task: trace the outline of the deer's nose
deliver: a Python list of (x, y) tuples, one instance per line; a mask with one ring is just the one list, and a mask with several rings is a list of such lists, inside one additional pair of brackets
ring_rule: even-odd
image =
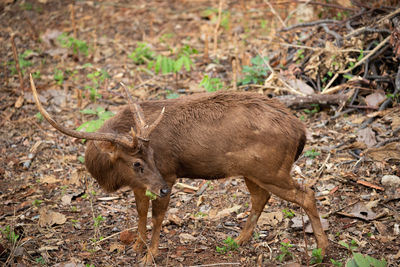
[(167, 186), (166, 188), (162, 188), (160, 191), (160, 196), (163, 197), (167, 196), (169, 194), (170, 190)]

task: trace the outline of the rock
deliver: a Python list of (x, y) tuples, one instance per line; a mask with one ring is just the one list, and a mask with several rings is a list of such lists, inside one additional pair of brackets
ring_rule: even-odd
[(400, 177), (399, 177), (395, 175), (384, 175), (381, 180), (381, 184), (385, 186), (400, 186)]

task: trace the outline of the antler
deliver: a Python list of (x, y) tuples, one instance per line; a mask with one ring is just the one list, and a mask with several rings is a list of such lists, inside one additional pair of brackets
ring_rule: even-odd
[(141, 108), (139, 104), (133, 102), (133, 99), (124, 83), (120, 82), (120, 83), (124, 89), (125, 93), (126, 93), (129, 106), (132, 113), (135, 117), (135, 123), (136, 127), (137, 135), (135, 133), (132, 128), (131, 131), (132, 135), (136, 135), (137, 137), (138, 138), (144, 141), (149, 141), (149, 137), (151, 133), (156, 127), (160, 122), (164, 115), (165, 110), (164, 106), (160, 113), (160, 114), (156, 120), (150, 125), (147, 125), (145, 121), (143, 110)]
[(81, 132), (69, 129), (57, 123), (47, 112), (42, 106), (40, 102), (34, 82), (31, 73), (30, 78), (31, 87), (36, 104), (39, 110), (42, 115), (54, 128), (63, 133), (70, 136), (80, 139), (94, 140), (101, 141), (108, 141), (122, 146), (129, 149), (135, 148), (137, 145), (137, 139), (135, 138), (132, 140), (124, 136), (119, 136), (116, 134), (111, 133), (87, 132)]

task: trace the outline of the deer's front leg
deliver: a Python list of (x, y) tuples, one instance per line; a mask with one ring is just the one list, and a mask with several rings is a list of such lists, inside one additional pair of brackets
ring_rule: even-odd
[(152, 221), (153, 227), (151, 241), (150, 245), (147, 251), (147, 254), (143, 260), (143, 261), (147, 266), (153, 263), (155, 257), (158, 253), (160, 234), (163, 219), (167, 210), (170, 198), (170, 193), (169, 195), (162, 198), (158, 198), (152, 201)]
[(146, 241), (146, 233), (147, 215), (149, 207), (149, 199), (145, 194), (145, 189), (142, 189), (136, 188), (132, 191), (134, 191), (139, 219), (138, 224), (138, 236), (136, 241), (134, 245), (133, 246), (134, 251), (139, 252), (143, 251), (146, 245), (145, 243)]

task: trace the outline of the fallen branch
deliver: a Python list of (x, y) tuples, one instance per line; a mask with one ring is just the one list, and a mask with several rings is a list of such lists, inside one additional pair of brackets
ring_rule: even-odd
[(300, 96), (296, 95), (292, 95), (278, 96), (277, 98), (284, 104), (289, 107), (293, 109), (303, 108), (312, 105), (310, 104), (332, 105), (337, 105), (342, 103), (347, 100), (348, 96), (341, 94), (334, 95), (330, 95), (314, 94), (315, 95)]

